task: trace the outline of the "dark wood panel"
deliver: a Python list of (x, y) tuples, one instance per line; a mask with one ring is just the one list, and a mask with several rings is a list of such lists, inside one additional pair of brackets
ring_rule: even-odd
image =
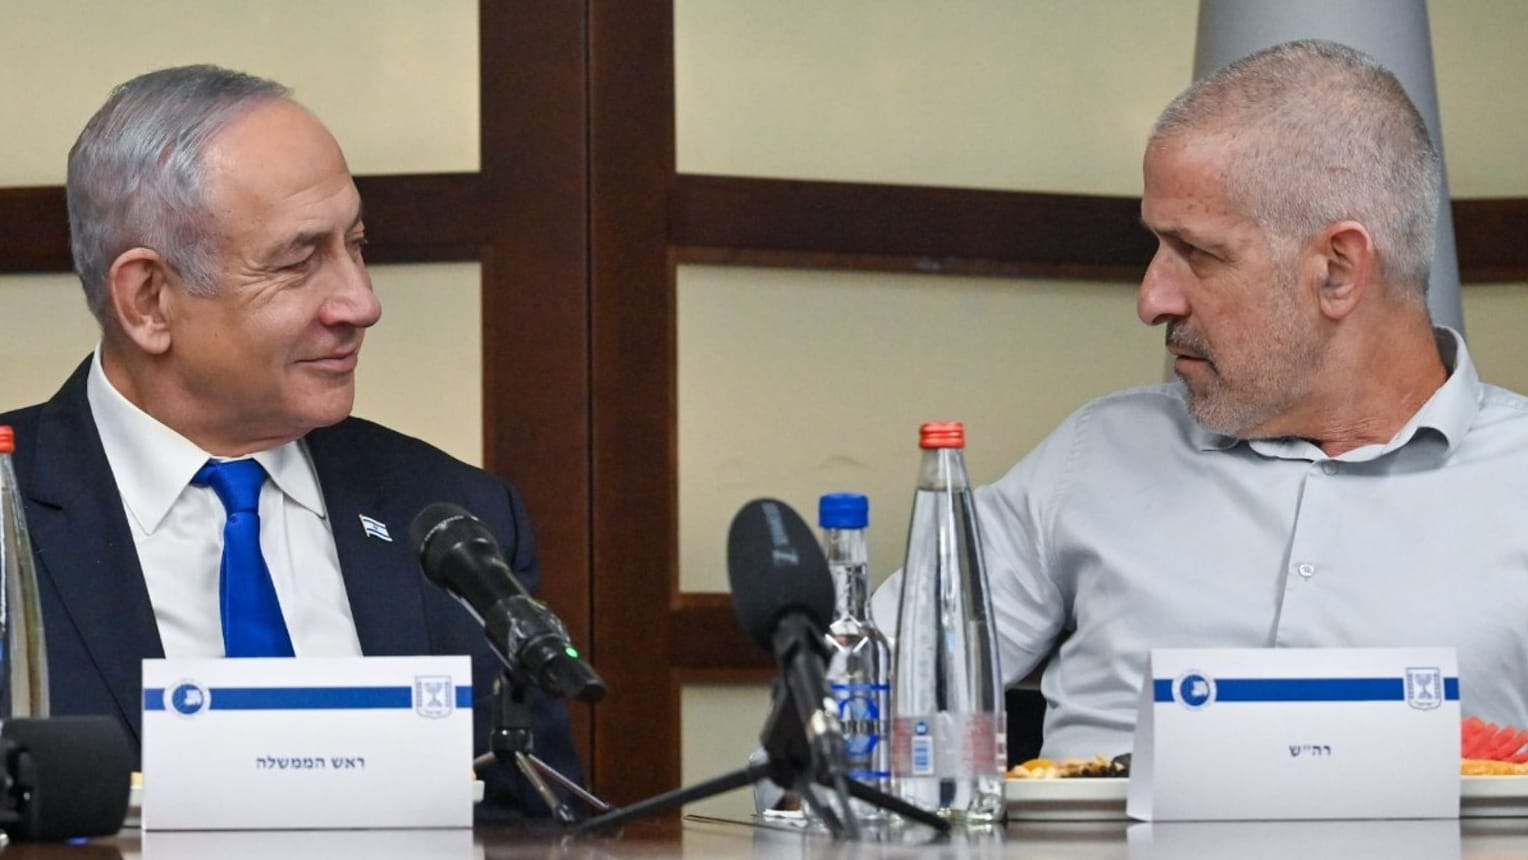
[(743, 266), (813, 270), (863, 271), (909, 274), (935, 274), (971, 277), (1040, 278), (1098, 281), (1116, 281), (1135, 287), (1144, 273), (1144, 266), (1124, 268), (1078, 264), (1040, 264), (1027, 262), (965, 258), (933, 258), (911, 255), (865, 254), (695, 247), (682, 247), (671, 250), (674, 262), (724, 266)]
[(65, 196), (63, 186), (0, 188), (0, 273), (67, 272), (72, 270)]
[[(1154, 243), (1138, 222), (1138, 198), (1050, 194), (679, 175), (670, 197), (671, 237), (677, 261), (715, 264), (1099, 280), (1138, 281), (1150, 256)], [(1462, 283), (1528, 280), (1528, 198), (1460, 199), (1452, 202)]]
[(742, 249), (780, 254), (839, 255), (841, 259), (870, 258), (911, 260), (914, 270), (934, 272), (958, 271), (962, 261), (998, 261), (1020, 264), (1033, 274), (1074, 273), (1090, 277), (1131, 278), (1140, 275), (1154, 250), (1155, 241), (1139, 224), (1139, 203), (1135, 198), (989, 191), (946, 188), (678, 175), (670, 199), (670, 242), (681, 248)]
[[(676, 675), (665, 662), (670, 634), (662, 612), (670, 603), (677, 561), (676, 352), (672, 269), (668, 261), (665, 201), (674, 166), (673, 22), (671, 4), (665, 0), (592, 0), (590, 7), (590, 204), (592, 305), (594, 536), (596, 647), (612, 691), (595, 724), (596, 788), (608, 799), (622, 804), (675, 788), (680, 778), (679, 716)], [(631, 766), (639, 750), (641, 767)]]
[[(482, 343), (485, 465), (522, 488), (535, 527), (544, 576), (541, 594), (567, 625), (572, 639), (598, 668), (602, 657), (591, 624), (591, 505), (589, 437), (588, 277), (585, 12), (582, 0), (482, 0), (479, 5), (481, 177), (485, 206), (470, 212), (485, 240), (482, 274)], [(595, 761), (592, 713), (588, 706), (573, 704), (573, 731), (587, 767)]]
[(1461, 280), (1465, 283), (1478, 283), (1528, 280), (1528, 198), (1453, 200), (1453, 214)]
[[(355, 178), (364, 202), (369, 242), (365, 255), (372, 264), (477, 260), (485, 236), (482, 185), (477, 174), (443, 173), (364, 176)], [(64, 188), (57, 186), (0, 189), (0, 273), (68, 272), (72, 270)]]
[(485, 240), (486, 211), (483, 184), (479, 175), (472, 173), (430, 173), (355, 177), (363, 201), (368, 241), (366, 257), (372, 263), (475, 261)]
[[(681, 687), (686, 684), (745, 684), (749, 685), (768, 684), (778, 677), (779, 673), (773, 664), (755, 667), (706, 667), (692, 668), (680, 667), (675, 670), (676, 679)], [(764, 717), (762, 713), (756, 716), (762, 726)], [(740, 718), (749, 719), (749, 715), (740, 715)]]
[[(671, 237), (678, 261), (738, 265), (1134, 281), (1140, 276), (1152, 247), (1136, 220), (1138, 200), (1130, 198), (678, 175), (670, 197)], [(476, 260), (494, 217), (478, 173), (357, 176), (367, 209), (370, 260), (375, 263)], [(1528, 281), (1528, 197), (1452, 201), (1462, 282)], [(70, 271), (66, 209), (61, 186), (0, 188), (0, 273)], [(501, 151), (517, 151), (528, 142), (510, 140)], [(570, 196), (576, 190), (564, 183), (557, 193)], [(502, 147), (484, 148), (486, 161)]]
[(772, 655), (750, 640), (741, 628), (728, 593), (685, 592), (680, 594), (668, 618), (669, 636), (668, 664), (677, 670), (692, 671), (724, 668), (747, 669), (768, 669), (774, 666)]

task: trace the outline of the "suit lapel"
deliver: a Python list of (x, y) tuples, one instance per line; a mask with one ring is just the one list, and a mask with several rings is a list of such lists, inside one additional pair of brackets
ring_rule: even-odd
[[(29, 526), (41, 577), (46, 577), (58, 594), (67, 622), (73, 626), (136, 736), (141, 732), (141, 659), (163, 657), (162, 645), (134, 543), (118, 491), (84, 395), (88, 359), (40, 413), (36, 435), (36, 454), (22, 485), (33, 504)], [(56, 616), (45, 620), (52, 625), (62, 620)]]
[[(387, 467), (373, 462), (368, 452), (349, 430), (352, 423), (349, 419), (333, 427), (313, 431), (305, 437), (323, 493), (348, 598), (363, 654), (370, 656), (406, 655), (431, 653), (422, 595), (423, 578), (408, 542), (409, 512), (400, 509), (399, 493), (387, 493)], [(391, 540), (384, 539), (364, 528), (363, 515), (385, 527)]]

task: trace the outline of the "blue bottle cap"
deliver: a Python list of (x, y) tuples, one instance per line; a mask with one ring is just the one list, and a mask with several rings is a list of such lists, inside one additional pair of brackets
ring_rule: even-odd
[(868, 526), (868, 498), (864, 495), (856, 493), (831, 493), (822, 495), (819, 502), (819, 526), (823, 528), (846, 529), (862, 529)]

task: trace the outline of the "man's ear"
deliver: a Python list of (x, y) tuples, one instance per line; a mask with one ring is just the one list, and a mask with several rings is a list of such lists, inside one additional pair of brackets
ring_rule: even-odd
[(1312, 264), (1317, 271), (1317, 297), (1322, 314), (1333, 321), (1343, 319), (1353, 311), (1370, 289), (1376, 272), (1377, 260), (1371, 236), (1363, 225), (1355, 221), (1341, 221), (1330, 224), (1319, 233), (1311, 246)]
[(125, 337), (142, 351), (152, 354), (162, 354), (170, 348), (169, 305), (172, 279), (176, 277), (159, 253), (146, 248), (138, 247), (124, 252), (115, 259), (108, 273), (107, 288), (107, 304), (110, 314)]

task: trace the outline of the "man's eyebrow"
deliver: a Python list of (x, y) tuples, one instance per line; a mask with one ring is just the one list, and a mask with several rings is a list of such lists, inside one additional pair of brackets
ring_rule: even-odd
[[(301, 232), (295, 235), (274, 250), (274, 255), (280, 255), (300, 250), (304, 250), (320, 246), (331, 234), (330, 230), (314, 230)], [(356, 216), (344, 232), (347, 235), (362, 227), (363, 213), (358, 206)]]
[(1154, 228), (1141, 219), (1141, 226), (1156, 236), (1170, 240), (1192, 245), (1214, 251), (1218, 246), (1190, 230), (1182, 228)]

